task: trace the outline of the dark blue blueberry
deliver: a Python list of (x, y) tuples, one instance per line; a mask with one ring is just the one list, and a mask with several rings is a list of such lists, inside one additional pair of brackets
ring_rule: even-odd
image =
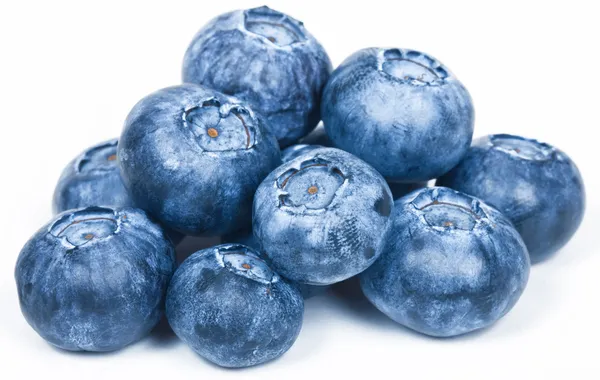
[(64, 212), (40, 229), (26, 244), (20, 254), (16, 265), (15, 276), (21, 309), (28, 323), (48, 342), (63, 349), (75, 351), (110, 351), (119, 349), (144, 337), (158, 322), (163, 312), (164, 298), (169, 281), (175, 268), (174, 248), (158, 224), (152, 223), (142, 210), (131, 208), (111, 208), (90, 207)]
[(324, 49), (300, 22), (291, 17), (263, 6), (258, 8), (234, 11), (215, 18), (195, 36), (185, 55), (183, 66), (183, 81), (201, 84), (244, 100), (265, 116), (281, 146), (291, 145), (314, 129), (320, 119), (319, 107), (322, 90), (332, 70), (331, 62)]
[(160, 90), (141, 100), (128, 115), (118, 148), (118, 158), (122, 171), (122, 177), (136, 205), (152, 214), (167, 227), (189, 235), (219, 235), (250, 226), (253, 194), (267, 174), (281, 163), (279, 148), (275, 139), (264, 126), (262, 117), (234, 98), (193, 84), (186, 84)]
[(390, 182), (388, 180), (388, 184), (392, 193), (394, 199), (400, 198), (406, 195), (415, 190), (421, 189), (422, 188), (427, 187), (427, 182), (408, 183)]
[(224, 244), (196, 252), (182, 263), (174, 275), (168, 290), (166, 305), (167, 318), (175, 333), (197, 353), (212, 362), (224, 367), (247, 367), (263, 363), (281, 356), (291, 347), (301, 330), (304, 307), (302, 298), (298, 290), (284, 281), (249, 247), (238, 244)]
[(69, 163), (63, 171), (55, 190), (53, 200), (53, 207), (54, 213), (59, 213), (67, 210), (91, 206), (102, 206), (125, 207), (133, 206), (133, 202), (129, 196), (121, 178), (117, 158), (117, 139), (112, 139), (89, 148)]
[(323, 146), (316, 145), (296, 144), (284, 149), (281, 153), (281, 158), (284, 163), (292, 160), (315, 149), (323, 148)]
[[(122, 181), (117, 158), (117, 139), (112, 139), (89, 148), (69, 163), (63, 171), (54, 192), (53, 203), (53, 210), (55, 214), (74, 209), (93, 206), (104, 206), (121, 208), (135, 206)], [(184, 235), (171, 229), (166, 231), (175, 246), (183, 239)]]
[(454, 167), (468, 150), (473, 134), (474, 112), (470, 97), (467, 91), (445, 66), (430, 56), (413, 50), (369, 48), (361, 50), (346, 59), (333, 73), (324, 91), (322, 99), (322, 116), (327, 134), (336, 147), (357, 155), (375, 168), (387, 179), (394, 182), (421, 182), (440, 176)]
[[(246, 245), (254, 249), (260, 256), (264, 260), (269, 264), (270, 260), (267, 255), (263, 252), (259, 242), (254, 236), (251, 231), (239, 231), (235, 233), (226, 235), (221, 238), (224, 243), (234, 243)], [(326, 286), (312, 285), (294, 282), (286, 279), (287, 281), (298, 289), (305, 300), (317, 295), (325, 293), (331, 286)]]
[(393, 205), (392, 195), (383, 177), (365, 162), (346, 152), (333, 148), (321, 148), (310, 152), (280, 166), (267, 177), (258, 188), (254, 199), (253, 230), (264, 251), (269, 257), (275, 270), (290, 280), (315, 285), (329, 285), (353, 276), (365, 270), (376, 258), (382, 235)]
[(421, 189), (397, 200), (384, 238), (379, 259), (368, 269), (360, 275), (361, 286), (365, 295), (378, 309), (395, 321), (409, 328), (428, 335), (442, 337), (454, 336), (489, 326), (507, 313), (518, 300), (527, 283), (530, 265), (525, 245), (509, 220), (499, 212), (473, 197), (442, 187)]
[(299, 142), (300, 144), (313, 145), (319, 145), (325, 147), (333, 147), (333, 144), (327, 135), (326, 131), (324, 127), (323, 123), (319, 123), (315, 129), (309, 134), (303, 138)]
[(491, 135), (476, 139), (464, 159), (450, 172), (439, 179), (437, 183), (477, 197), (497, 208), (511, 220), (521, 235), (528, 249), (531, 261), (535, 263), (544, 260), (564, 246), (575, 233), (583, 218), (585, 206), (585, 191), (582, 178), (574, 162), (563, 152), (547, 144), (517, 136), (507, 135)]

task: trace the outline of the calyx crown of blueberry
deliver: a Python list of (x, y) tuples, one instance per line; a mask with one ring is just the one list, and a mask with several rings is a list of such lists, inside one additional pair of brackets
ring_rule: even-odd
[(247, 246), (240, 244), (226, 244), (215, 247), (217, 257), (224, 267), (233, 273), (247, 278), (256, 281), (266, 284), (270, 284), (278, 280), (278, 276), (270, 268), (267, 263), (256, 254)]
[(544, 161), (554, 159), (554, 158), (563, 159), (563, 156), (555, 148), (548, 144), (537, 141), (538, 140), (524, 138), (520, 136), (504, 134), (489, 135), (489, 143), (493, 149), (499, 150), (512, 156), (527, 160), (536, 161)]
[(83, 153), (76, 163), (76, 171), (79, 173), (88, 173), (92, 171), (111, 171), (117, 169), (117, 148), (118, 140), (114, 139), (101, 144), (100, 144), (89, 149)]
[(49, 226), (48, 233), (66, 243), (69, 248), (80, 247), (91, 242), (106, 238), (116, 233), (120, 227), (121, 221), (126, 219), (126, 215), (119, 216), (117, 211), (108, 208), (100, 207), (88, 207), (63, 214)]
[(332, 203), (335, 197), (337, 191), (347, 179), (346, 175), (343, 172), (337, 165), (321, 157), (314, 157), (300, 163), (299, 168), (293, 167), (287, 170), (275, 180), (278, 192), (279, 207), (285, 206), (290, 207), (298, 207), (315, 210), (324, 209)]
[(449, 230), (472, 230), (482, 223), (488, 223), (489, 219), (480, 201), (472, 197), (444, 187), (435, 187), (421, 190), (418, 194), (411, 202), (414, 211), (420, 218), (423, 223), (437, 229), (439, 228)]
[(245, 150), (251, 149), (257, 142), (258, 134), (256, 125), (257, 121), (252, 112), (242, 105), (229, 103), (222, 104), (221, 101), (215, 98), (210, 98), (203, 101), (201, 105), (189, 108), (183, 114), (184, 124), (192, 133), (197, 143), (204, 151), (213, 152), (219, 152)]
[(307, 40), (303, 27), (303, 23), (288, 16), (264, 6), (244, 11), (244, 28), (248, 31), (262, 37), (275, 45), (282, 47)]
[(415, 85), (441, 85), (450, 75), (446, 68), (438, 61), (431, 57), (423, 53), (416, 51), (393, 48), (391, 49), (384, 49), (380, 51), (379, 62), (379, 70), (397, 79), (397, 80)]

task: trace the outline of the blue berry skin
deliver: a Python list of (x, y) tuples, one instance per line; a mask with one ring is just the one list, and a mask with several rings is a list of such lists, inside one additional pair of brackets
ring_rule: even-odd
[(530, 264), (526, 248), (520, 236), (509, 220), (498, 211), (475, 198), (444, 187), (434, 187), (415, 191), (397, 201), (385, 234), (380, 257), (372, 266), (360, 275), (361, 288), (371, 303), (393, 320), (420, 333), (438, 337), (449, 337), (466, 333), (489, 326), (507, 313), (515, 304), (524, 290), (529, 276)]
[[(240, 231), (235, 233), (226, 235), (221, 238), (224, 243), (235, 243), (245, 245), (252, 248), (259, 254), (261, 258), (268, 263), (270, 261), (268, 257), (263, 251), (259, 241), (254, 236), (250, 230), (250, 232)], [(331, 287), (329, 286), (324, 286), (312, 285), (294, 282), (286, 279), (289, 283), (298, 289), (305, 300), (324, 293)]]
[(61, 213), (36, 233), (26, 244), (19, 255), (15, 271), (15, 276), (21, 309), (26, 320), (40, 336), (50, 343), (65, 350), (78, 351), (113, 351), (124, 347), (146, 336), (163, 315), (164, 299), (169, 281), (175, 269), (175, 253), (172, 244), (158, 224), (151, 221), (142, 210), (131, 208), (113, 208), (90, 207)]
[(89, 148), (69, 163), (63, 171), (54, 192), (53, 203), (53, 213), (59, 213), (68, 210), (91, 206), (133, 207), (133, 203), (121, 179), (117, 158), (117, 139), (112, 139)]
[(259, 184), (281, 161), (279, 148), (275, 139), (266, 129), (261, 116), (236, 99), (193, 84), (185, 84), (160, 90), (142, 99), (128, 115), (118, 148), (118, 157), (124, 182), (137, 206), (147, 211), (168, 227), (188, 235), (220, 235), (250, 226), (253, 195)]
[(564, 246), (575, 233), (583, 219), (585, 207), (585, 192), (583, 180), (574, 162), (563, 152), (547, 144), (513, 135), (500, 134), (482, 137), (476, 140), (462, 161), (451, 171), (439, 179), (437, 183), (477, 197), (498, 209), (511, 220), (521, 235), (528, 249), (531, 261), (535, 263), (545, 260)]
[(335, 147), (327, 135), (323, 123), (319, 123), (315, 129), (310, 133), (299, 141), (300, 144), (313, 145), (319, 145), (325, 147)]
[(352, 153), (373, 166), (388, 180), (394, 182), (422, 182), (438, 177), (453, 168), (462, 158), (467, 151), (471, 142), (474, 125), (474, 109), (468, 92), (449, 70), (437, 60), (423, 53), (411, 50), (370, 48), (361, 50), (349, 57), (333, 72), (325, 88), (322, 99), (322, 117), (327, 134), (336, 147)]
[(282, 147), (291, 145), (314, 129), (320, 119), (320, 100), (323, 88), (332, 70), (330, 59), (322, 46), (305, 28), (301, 22), (281, 13), (264, 6), (257, 8), (235, 11), (218, 16), (197, 33), (187, 50), (183, 64), (183, 81), (200, 84), (247, 101), (257, 112), (263, 113)]
[(382, 235), (393, 206), (392, 195), (383, 177), (365, 162), (346, 152), (333, 148), (321, 148), (310, 152), (282, 165), (272, 172), (260, 185), (255, 195), (253, 214), (253, 231), (276, 271), (292, 281), (314, 285), (327, 285), (342, 281), (363, 271), (376, 260)]
[(315, 149), (323, 148), (323, 146), (316, 145), (296, 144), (284, 149), (281, 153), (281, 158), (284, 163), (292, 160)]
[[(112, 139), (89, 148), (69, 163), (64, 169), (54, 192), (53, 203), (53, 213), (57, 214), (68, 210), (94, 206), (104, 206), (121, 208), (126, 207), (135, 207), (122, 181), (117, 158), (117, 149), (118, 139)], [(179, 244), (185, 235), (172, 230), (166, 230), (174, 245)]]
[(303, 300), (298, 290), (281, 279), (259, 256), (252, 248), (238, 244), (224, 244), (196, 252), (185, 260), (174, 275), (167, 294), (166, 311), (169, 323), (178, 337), (187, 343), (196, 353), (219, 366), (236, 368), (257, 365), (274, 359), (285, 353), (293, 344), (301, 330), (304, 307)]
[(388, 182), (388, 184), (392, 193), (394, 200), (398, 199), (406, 195), (415, 190), (427, 187), (427, 182), (408, 183)]

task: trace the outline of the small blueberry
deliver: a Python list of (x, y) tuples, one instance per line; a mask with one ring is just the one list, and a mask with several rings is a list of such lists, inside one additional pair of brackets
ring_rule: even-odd
[(67, 210), (91, 206), (131, 207), (133, 203), (126, 190), (121, 178), (117, 158), (117, 139), (112, 139), (89, 148), (68, 164), (63, 171), (54, 192), (53, 203), (53, 209), (56, 214)]
[(199, 355), (216, 364), (225, 367), (247, 367), (270, 361), (284, 354), (293, 344), (301, 329), (304, 309), (303, 300), (297, 289), (284, 281), (249, 247), (238, 244), (224, 244), (196, 252), (185, 260), (175, 273), (168, 290), (166, 305), (167, 318), (175, 333)]

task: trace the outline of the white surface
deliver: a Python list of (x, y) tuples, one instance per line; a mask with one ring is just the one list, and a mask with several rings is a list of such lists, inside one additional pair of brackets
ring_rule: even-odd
[(597, 344), (600, 338), (600, 260), (597, 229), (600, 220), (598, 156), (599, 99), (600, 79), (596, 67), (600, 59), (597, 39), (600, 33), (595, 2), (568, 1), (562, 7), (539, 1), (466, 2), (462, 1), (394, 1), (395, 6), (378, 1), (345, 2), (338, 8), (333, 1), (270, 1), (269, 5), (303, 20), (310, 31), (322, 42), (336, 65), (352, 52), (367, 46), (394, 46), (412, 48), (430, 53), (449, 66), (471, 92), (476, 108), (476, 135), (498, 132), (522, 134), (555, 144), (567, 152), (581, 168), (587, 187), (588, 203), (586, 218), (575, 238), (554, 259), (534, 267), (524, 296), (509, 315), (487, 331), (456, 339), (437, 340), (414, 334), (387, 320), (363, 301), (348, 301), (334, 294), (307, 301), (304, 328), (295, 346), (277, 362), (243, 371), (223, 370), (208, 364), (169, 334), (156, 335), (117, 353), (105, 355), (71, 354), (50, 347), (26, 324), (19, 311), (13, 272), (18, 253), (30, 235), (49, 219), (52, 190), (64, 165), (85, 147), (119, 134), (123, 120), (135, 102), (153, 90), (179, 83), (182, 56), (193, 35), (207, 20), (227, 10), (259, 5), (263, 2), (197, 1), (148, 2), (45, 2), (3, 1), (0, 5), (0, 145), (2, 214), (0, 268), (0, 378), (42, 379), (153, 379), (321, 379), (326, 378), (415, 379), (422, 378), (449, 379), (531, 378), (600, 378)]

